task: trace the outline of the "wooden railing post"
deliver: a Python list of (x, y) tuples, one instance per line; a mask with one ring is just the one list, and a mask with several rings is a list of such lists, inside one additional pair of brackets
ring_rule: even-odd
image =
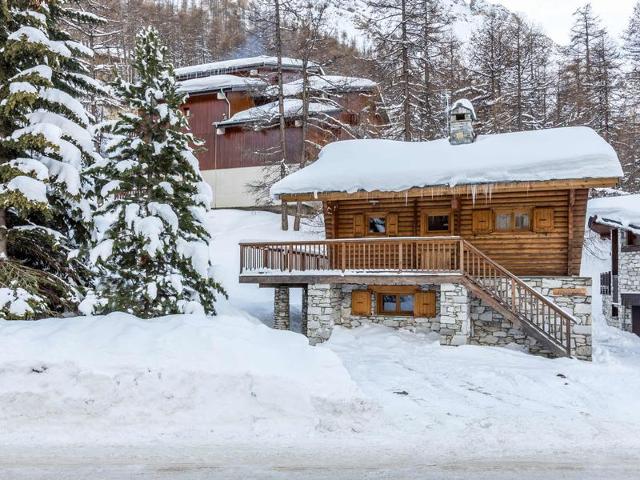
[(465, 270), (464, 265), (464, 251), (465, 253), (464, 245), (464, 241), (462, 238), (459, 243), (459, 247), (460, 251), (459, 256), (460, 260), (458, 261), (460, 262), (459, 269), (461, 274), (464, 274)]
[(344, 242), (342, 242), (341, 247), (341, 252), (342, 260), (341, 258), (342, 269), (343, 273), (346, 269), (346, 243)]
[(399, 242), (398, 246), (399, 248), (399, 252), (398, 256), (399, 262), (398, 268), (399, 272), (402, 272), (403, 258), (403, 251), (402, 242)]
[(244, 245), (240, 245), (240, 272), (242, 275), (244, 268), (244, 259), (245, 247)]
[(571, 322), (566, 319), (563, 319), (565, 323), (566, 333), (566, 347), (567, 355), (571, 357)]

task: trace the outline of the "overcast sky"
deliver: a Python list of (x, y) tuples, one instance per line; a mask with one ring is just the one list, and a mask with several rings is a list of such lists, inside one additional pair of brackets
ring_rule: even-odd
[[(587, 0), (489, 0), (495, 3), (500, 3), (511, 10), (523, 13), (542, 27), (553, 40), (561, 44), (567, 44), (569, 37), (569, 30), (573, 20), (571, 15), (578, 8), (585, 4)], [(591, 0), (594, 11), (601, 19), (611, 35), (618, 39), (620, 35), (625, 29), (634, 6), (637, 0)]]

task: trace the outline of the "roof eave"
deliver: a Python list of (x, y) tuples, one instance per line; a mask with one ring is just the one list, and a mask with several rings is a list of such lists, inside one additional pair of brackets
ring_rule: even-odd
[(542, 190), (548, 189), (552, 190), (569, 189), (587, 189), (599, 187), (612, 187), (617, 186), (620, 180), (618, 177), (604, 177), (602, 178), (590, 178), (532, 181), (524, 181), (466, 184), (452, 186), (444, 185), (437, 185), (411, 188), (400, 191), (375, 191), (339, 192), (335, 191), (323, 192), (277, 193), (273, 196), (283, 201), (328, 201), (346, 199), (391, 198), (422, 197), (445, 195), (471, 195), (475, 188), (478, 196), (487, 193)]

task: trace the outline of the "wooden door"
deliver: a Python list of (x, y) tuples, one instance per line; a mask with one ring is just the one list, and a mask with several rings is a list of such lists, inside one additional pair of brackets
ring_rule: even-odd
[(632, 306), (632, 332), (640, 336), (640, 306)]

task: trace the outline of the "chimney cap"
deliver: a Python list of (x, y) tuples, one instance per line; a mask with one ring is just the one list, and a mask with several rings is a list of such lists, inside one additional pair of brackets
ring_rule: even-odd
[(464, 109), (470, 112), (472, 121), (477, 121), (477, 117), (472, 102), (469, 100), (464, 98), (458, 100), (454, 102), (449, 111), (449, 114), (452, 114), (455, 110), (460, 109)]

